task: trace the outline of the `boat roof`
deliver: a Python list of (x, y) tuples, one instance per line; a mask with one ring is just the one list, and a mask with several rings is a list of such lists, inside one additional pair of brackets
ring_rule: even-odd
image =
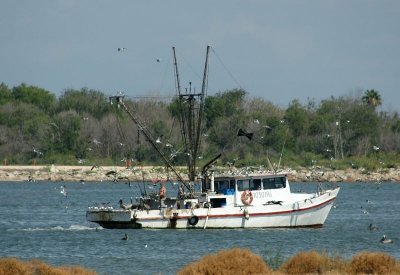
[(285, 177), (287, 176), (287, 173), (282, 172), (278, 173), (268, 172), (255, 172), (253, 173), (239, 174), (225, 173), (219, 174), (214, 176), (214, 180), (229, 179), (233, 179), (238, 180), (242, 179), (266, 178)]

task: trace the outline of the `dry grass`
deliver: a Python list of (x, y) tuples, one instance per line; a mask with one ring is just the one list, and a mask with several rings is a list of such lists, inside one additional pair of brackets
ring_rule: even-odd
[(215, 274), (221, 275), (236, 274), (272, 274), (272, 271), (267, 266), (261, 257), (246, 249), (235, 248), (228, 250), (223, 250), (215, 254), (208, 255), (196, 262), (190, 264), (178, 271), (177, 275), (195, 275), (206, 274), (210, 275)]
[(400, 274), (400, 263), (393, 257), (387, 254), (379, 252), (360, 252), (352, 258), (348, 266), (348, 273), (353, 274)]
[[(344, 274), (348, 275), (353, 274), (400, 274), (400, 262), (393, 257), (385, 253), (379, 252), (361, 252), (352, 257), (350, 260), (345, 260), (338, 257), (330, 257), (325, 253), (320, 253), (313, 251), (298, 253), (283, 263), (279, 269), (274, 271), (268, 267), (262, 258), (247, 249), (234, 248), (229, 250), (223, 250), (215, 254), (205, 256), (201, 259), (186, 266), (176, 273), (179, 275), (196, 275), (205, 274), (209, 275), (216, 274), (226, 275), (231, 274), (272, 274), (276, 275), (291, 274), (323, 274), (338, 275)], [(56, 267), (50, 266), (41, 261), (35, 260), (25, 262), (14, 258), (4, 258), (0, 260), (0, 275), (96, 275), (95, 271), (75, 266), (64, 266)]]
[(330, 265), (329, 262), (329, 258), (325, 255), (321, 255), (314, 251), (309, 252), (301, 252), (297, 254), (291, 258), (282, 265), (281, 270), (287, 274), (322, 274), (326, 273)]
[(329, 257), (326, 253), (320, 253), (313, 251), (298, 253), (283, 263), (279, 269), (274, 271), (266, 265), (260, 257), (245, 249), (234, 248), (230, 250), (224, 250), (214, 254), (206, 256), (196, 262), (190, 264), (180, 270), (177, 274), (181, 275), (214, 274), (272, 274), (276, 275), (291, 274), (328, 274), (332, 275), (351, 274), (400, 274), (400, 263), (393, 257), (387, 254), (378, 252), (362, 252), (357, 254), (350, 260), (345, 260), (336, 256)]
[(36, 260), (30, 261), (25, 262), (14, 258), (4, 258), (0, 260), (0, 275), (94, 275), (97, 273), (91, 270), (80, 267), (71, 267), (67, 266), (53, 267), (44, 263), (44, 262)]

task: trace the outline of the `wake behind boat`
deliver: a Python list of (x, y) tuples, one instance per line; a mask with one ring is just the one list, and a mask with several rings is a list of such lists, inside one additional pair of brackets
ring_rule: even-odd
[(258, 228), (281, 227), (318, 227), (323, 225), (339, 191), (339, 187), (327, 190), (320, 188), (314, 193), (308, 194), (292, 192), (286, 173), (280, 173), (264, 171), (233, 171), (229, 173), (216, 173), (213, 166), (221, 154), (217, 156), (204, 165), (200, 173), (196, 172), (197, 167), (196, 162), (203, 129), (202, 122), (204, 114), (204, 102), (206, 91), (209, 46), (207, 48), (207, 55), (203, 79), (202, 92), (197, 94), (190, 90), (187, 94), (181, 93), (175, 51), (173, 47), (177, 92), (177, 101), (181, 115), (180, 120), (181, 132), (187, 160), (188, 181), (185, 181), (163, 152), (147, 128), (127, 107), (124, 103), (124, 96), (121, 94), (110, 98), (110, 102), (116, 102), (119, 107), (127, 113), (137, 126), (139, 130), (158, 153), (168, 169), (173, 173), (180, 184), (178, 194), (174, 197), (166, 197), (165, 183), (160, 182), (160, 192), (147, 195), (145, 192), (133, 203), (127, 205), (120, 201), (120, 209), (115, 209), (110, 205), (89, 207), (86, 214), (87, 220), (98, 224), (105, 228), (174, 228), (178, 229), (191, 228)]

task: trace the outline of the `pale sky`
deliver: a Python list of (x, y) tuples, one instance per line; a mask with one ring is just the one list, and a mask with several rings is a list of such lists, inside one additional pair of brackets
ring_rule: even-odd
[[(261, 0), (257, 1), (217, 0), (188, 1), (166, 0), (155, 1), (107, 0), (0, 0), (0, 81), (11, 87), (24, 83), (44, 88), (59, 96), (67, 88), (80, 89), (84, 87), (99, 90), (108, 95), (121, 91), (130, 96), (160, 95), (169, 97), (175, 93), (172, 59), (172, 45), (176, 48), (182, 87), (187, 87), (190, 80), (196, 90), (200, 91), (207, 44), (212, 45), (214, 51), (210, 53), (209, 96), (217, 92), (240, 87), (245, 89), (250, 97), (261, 97), (285, 108), (294, 98), (306, 103), (308, 97), (317, 101), (351, 94), (356, 95), (368, 89), (378, 90), (382, 96), (384, 110), (400, 112), (400, 1), (376, 1), (364, 0), (322, 1), (318, 0), (276, 1)], [(117, 48), (127, 49), (118, 53)]]

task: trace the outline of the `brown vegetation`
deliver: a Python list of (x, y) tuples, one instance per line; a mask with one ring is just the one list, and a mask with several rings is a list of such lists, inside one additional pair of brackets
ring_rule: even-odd
[(180, 275), (215, 274), (221, 275), (236, 274), (272, 274), (272, 272), (261, 257), (246, 249), (235, 248), (233, 249), (220, 251), (216, 254), (207, 255), (198, 261), (190, 264), (180, 270), (177, 274)]
[(62, 275), (95, 275), (96, 273), (95, 271), (87, 269), (81, 267), (71, 266), (65, 266), (55, 267), (48, 265), (43, 262), (37, 260), (29, 261), (25, 262), (14, 258), (4, 258), (0, 260), (0, 275)]
[(387, 254), (378, 252), (361, 252), (353, 257), (349, 265), (349, 273), (354, 274), (400, 274), (400, 263), (393, 257)]
[[(253, 253), (249, 249), (234, 248), (229, 250), (223, 250), (215, 254), (207, 255), (195, 262), (189, 264), (177, 272), (178, 275), (223, 274), (221, 275), (236, 274), (273, 274), (277, 275), (290, 274), (327, 274), (334, 275), (345, 274), (349, 275), (354, 274), (400, 274), (400, 262), (390, 255), (380, 252), (361, 252), (352, 257), (350, 260), (345, 260), (338, 257), (330, 257), (325, 253), (320, 253), (313, 251), (305, 252), (301, 252), (295, 255), (282, 264), (278, 270), (272, 270), (261, 257)], [(0, 275), (72, 275), (96, 275), (95, 271), (77, 266), (66, 266), (54, 267), (37, 260), (27, 261), (23, 261), (13, 258), (4, 258), (0, 260)]]
[(306, 252), (300, 252), (283, 263), (281, 267), (277, 270), (273, 270), (267, 266), (260, 256), (254, 254), (247, 249), (233, 248), (235, 249), (221, 251), (216, 254), (206, 256), (196, 262), (190, 264), (178, 271), (178, 275), (216, 274), (274, 274), (278, 275), (285, 274), (372, 274), (400, 274), (400, 263), (393, 257), (384, 253), (376, 252), (362, 252), (357, 254), (349, 261), (336, 257), (330, 257), (324, 253), (318, 253), (314, 251)]
[(297, 254), (284, 263), (280, 270), (284, 271), (287, 274), (310, 274), (308, 273), (317, 274), (322, 274), (326, 272), (329, 267), (329, 258), (314, 251), (309, 252), (301, 252)]

